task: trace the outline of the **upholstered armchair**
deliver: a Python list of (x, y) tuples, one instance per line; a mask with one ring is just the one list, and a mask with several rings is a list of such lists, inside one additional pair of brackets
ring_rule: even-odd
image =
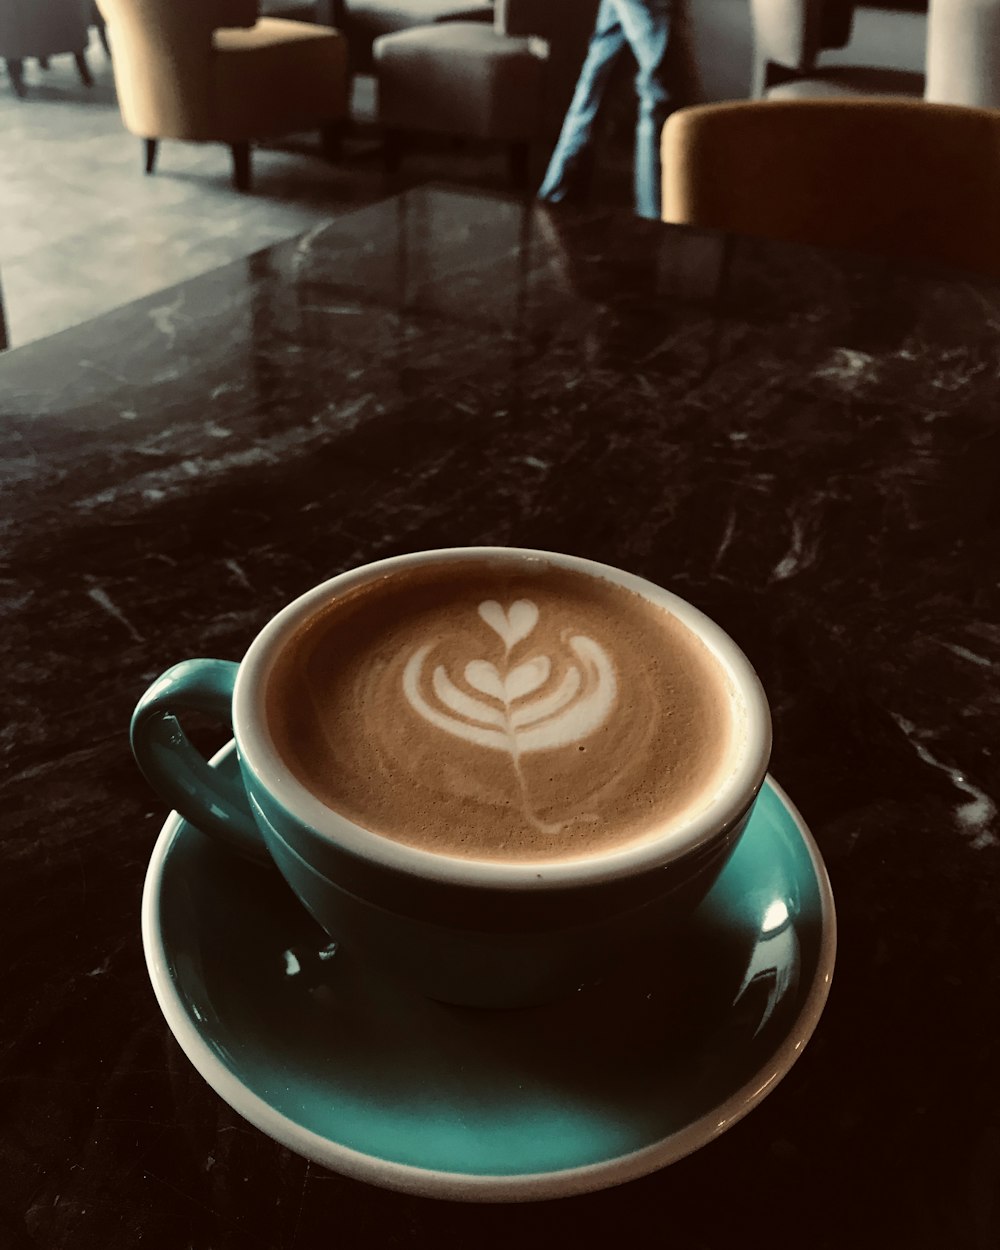
[(97, 0), (110, 30), (116, 88), (122, 119), (127, 129), (144, 140), (146, 173), (153, 173), (160, 139), (225, 142), (232, 150), (235, 186), (248, 191), (251, 179), (250, 142), (296, 130), (320, 129), (328, 156), (337, 152), (340, 128), (348, 112), (345, 39), (337, 30), (308, 23), (257, 17), (257, 0), (200, 0), (195, 4), (178, 4), (176, 0)]
[(754, 63), (752, 93), (755, 98), (783, 99), (833, 98), (845, 96), (898, 96), (921, 97), (924, 89), (923, 74), (889, 67), (864, 65), (823, 65), (819, 63), (822, 51), (847, 48), (852, 34), (855, 0), (750, 0), (754, 40)]
[(92, 82), (86, 60), (86, 50), (89, 34), (85, 6), (80, 0), (0, 0), (0, 58), (5, 61), (9, 79), (16, 95), (22, 99), (26, 94), (23, 77), (23, 62), (25, 58), (36, 58), (43, 62), (52, 56), (69, 53), (74, 56), (80, 76), (85, 85), (90, 86)]
[(932, 262), (1000, 278), (1000, 111), (947, 105), (902, 98), (834, 98), (727, 102), (677, 110), (667, 121), (662, 132), (663, 219), (671, 223), (857, 251), (908, 261)]

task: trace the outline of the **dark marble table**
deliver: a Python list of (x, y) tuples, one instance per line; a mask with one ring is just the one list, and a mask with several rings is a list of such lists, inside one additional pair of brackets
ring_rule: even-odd
[[(890, 1247), (990, 1250), (1000, 1243), (1000, 832), (997, 757), (1000, 726), (1000, 286), (851, 256), (721, 237), (601, 214), (547, 213), (510, 202), (431, 189), (410, 193), (0, 359), (3, 651), (0, 1034), (0, 1244), (6, 1247), (490, 1247), (568, 1245)], [(135, 772), (124, 732), (134, 699), (165, 664), (195, 653), (236, 658), (275, 609), (317, 581), (363, 561), (406, 550), (474, 542), (568, 549), (662, 581), (719, 620), (747, 650), (772, 698), (776, 734), (773, 769), (809, 821), (830, 869), (839, 908), (840, 954), (829, 1006), (801, 1060), (758, 1110), (694, 1156), (625, 1187), (556, 1202), (484, 1209), (385, 1192), (310, 1166), (244, 1123), (200, 1078), (167, 1031), (146, 977), (137, 923), (144, 868), (165, 813)]]

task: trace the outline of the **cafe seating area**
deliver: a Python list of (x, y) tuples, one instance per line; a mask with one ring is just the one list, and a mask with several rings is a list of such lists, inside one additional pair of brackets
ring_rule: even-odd
[[(0, 211), (5, 227), (0, 263), (10, 343), (24, 342), (313, 226), (356, 205), (432, 178), (492, 191), (537, 187), (575, 81), (598, 3), (592, 0), (352, 0), (226, 0), (227, 39), (240, 45), (250, 20), (334, 26), (347, 44), (346, 125), (342, 131), (320, 118), (291, 119), (293, 101), (280, 94), (253, 98), (261, 137), (238, 136), (238, 162), (228, 141), (192, 143), (155, 134), (129, 135), (123, 109), (137, 130), (158, 128), (135, 115), (127, 84), (151, 82), (145, 66), (130, 76), (128, 54), (120, 58), (125, 92), (116, 92), (108, 26), (95, 0), (82, 0), (73, 15), (90, 26), (84, 55), (93, 86), (82, 83), (73, 54), (24, 56), (16, 93), (0, 58)], [(676, 27), (677, 99), (691, 103), (750, 97), (754, 87), (752, 12), (746, 0), (678, 0)], [(858, 8), (843, 48), (823, 47), (805, 69), (809, 73), (852, 60), (920, 73), (927, 16), (922, 12)], [(492, 49), (518, 48), (521, 64), (542, 87), (536, 118), (512, 135), (500, 82), (487, 73), (449, 76), (450, 61), (462, 59), (461, 47), (449, 52), (452, 28)], [(613, 81), (591, 192), (597, 202), (629, 211), (634, 107), (628, 66)], [(387, 44), (394, 73), (391, 93), (380, 99), (373, 47)], [(154, 102), (166, 115), (199, 110), (197, 100), (175, 92)], [(418, 66), (427, 64), (424, 47), (438, 68), (411, 74), (392, 48), (416, 48)], [(26, 0), (0, 0), (0, 31), (6, 30)], [(281, 135), (282, 120), (312, 128)], [(791, 0), (801, 22), (807, 0)], [(523, 119), (528, 101), (520, 93), (516, 110)], [(336, 102), (341, 88), (331, 80), (328, 95)], [(252, 184), (246, 195), (232, 183)]]
[[(0, 77), (0, 157), (11, 172), (0, 187), (0, 210), (7, 224), (0, 264), (6, 295), (7, 339), (15, 344), (193, 272), (429, 177), (520, 194), (537, 186), (575, 81), (597, 5), (594, 0), (221, 0), (199, 8), (197, 23), (165, 0), (139, 6), (132, 0), (62, 0), (47, 6), (43, 30), (27, 0), (0, 0), (0, 59), (5, 58), (7, 83)], [(989, 109), (1000, 104), (1000, 56), (995, 50), (1000, 3), (934, 0), (928, 8), (874, 9), (837, 0), (677, 0), (675, 33), (677, 101), (683, 106), (752, 98), (773, 103), (806, 99), (909, 98)], [(750, 145), (767, 156), (737, 177), (716, 176), (725, 189), (753, 187), (754, 209), (787, 196), (790, 174), (806, 166), (784, 130), (784, 113), (763, 111), (737, 123), (763, 128)], [(615, 79), (592, 194), (597, 202), (628, 210), (633, 102), (627, 72)], [(875, 134), (845, 135), (842, 147), (817, 146), (831, 183), (867, 185)], [(668, 176), (666, 218), (679, 221), (678, 198), (689, 194)], [(221, 196), (227, 153), (233, 190), (250, 194), (242, 204)], [(734, 172), (747, 157), (736, 146), (720, 158)], [(129, 153), (121, 125), (138, 140)], [(809, 216), (823, 194), (809, 198)], [(141, 171), (157, 177), (141, 186)]]
[[(94, 81), (92, 88), (81, 84), (72, 56), (53, 57), (47, 70), (31, 58), (25, 62), (26, 99), (14, 97), (0, 73), (0, 275), (10, 343), (17, 347), (284, 239), (316, 228), (335, 216), (380, 199), (397, 188), (444, 176), (467, 187), (503, 191), (511, 187), (505, 150), (471, 142), (458, 149), (447, 135), (413, 146), (397, 175), (387, 175), (378, 127), (374, 79), (359, 73), (352, 81), (350, 129), (342, 138), (341, 158), (332, 161), (324, 154), (318, 130), (275, 137), (253, 145), (253, 191), (249, 195), (234, 189), (232, 153), (227, 145), (163, 140), (158, 144), (154, 175), (145, 177), (145, 144), (125, 130), (120, 115), (111, 62), (92, 26), (87, 54)], [(605, 169), (601, 194), (628, 207), (627, 155)]]

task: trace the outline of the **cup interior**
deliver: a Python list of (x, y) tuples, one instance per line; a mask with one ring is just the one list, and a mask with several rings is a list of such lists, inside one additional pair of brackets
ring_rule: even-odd
[[(239, 669), (233, 701), (234, 732), (248, 785), (262, 788), (291, 821), (367, 861), (411, 875), (454, 884), (531, 890), (579, 886), (624, 878), (665, 866), (704, 849), (732, 829), (748, 810), (762, 784), (770, 755), (771, 729), (767, 701), (756, 673), (736, 643), (702, 612), (669, 591), (632, 574), (580, 557), (518, 548), (466, 547), (415, 553), (386, 559), (334, 577), (300, 596), (276, 615), (253, 641)], [(727, 753), (703, 799), (661, 832), (606, 851), (550, 861), (503, 861), (468, 858), (415, 847), (368, 830), (321, 801), (286, 765), (267, 726), (265, 691), (276, 662), (291, 637), (336, 598), (371, 583), (422, 565), (493, 558), (523, 562), (527, 568), (566, 568), (621, 586), (681, 621), (710, 652), (724, 678), (731, 716)]]

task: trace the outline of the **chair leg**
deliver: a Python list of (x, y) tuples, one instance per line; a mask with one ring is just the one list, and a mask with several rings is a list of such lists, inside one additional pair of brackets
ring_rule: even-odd
[(517, 189), (523, 189), (527, 186), (529, 163), (529, 146), (527, 142), (520, 141), (508, 144), (508, 169), (511, 182)]
[(399, 130), (391, 129), (385, 129), (383, 136), (383, 161), (386, 172), (392, 174), (397, 172), (401, 163), (404, 145), (403, 135)]
[(106, 24), (102, 21), (98, 26), (98, 35), (105, 54), (109, 59), (111, 56), (111, 49), (106, 27)]
[(74, 57), (81, 82), (87, 87), (93, 87), (93, 80), (86, 59), (85, 52), (79, 51), (74, 54)]
[(236, 189), (242, 192), (250, 192), (252, 183), (251, 153), (249, 141), (230, 144), (233, 162), (233, 184)]
[(24, 99), (26, 95), (23, 76), (23, 61), (19, 58), (6, 58), (6, 67), (13, 91), (17, 98)]
[(344, 139), (348, 124), (344, 121), (339, 121), (320, 127), (321, 149), (324, 159), (333, 162), (341, 160)]
[(147, 138), (143, 140), (144, 148), (144, 165), (146, 174), (151, 175), (154, 171), (158, 148), (158, 140), (154, 138)]
[(37, 58), (37, 62), (40, 69), (47, 72), (49, 68), (49, 60), (48, 56), (41, 56)]

